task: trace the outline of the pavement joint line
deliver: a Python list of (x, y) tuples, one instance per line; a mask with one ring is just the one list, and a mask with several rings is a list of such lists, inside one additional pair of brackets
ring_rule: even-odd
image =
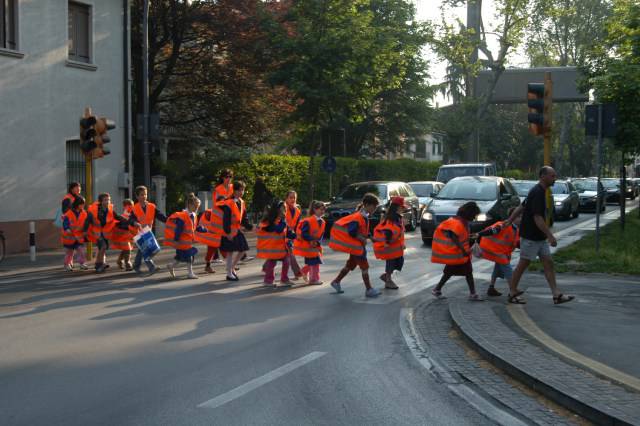
[[(440, 381), (444, 381), (442, 376), (451, 375), (436, 360), (430, 357), (420, 341), (415, 325), (413, 308), (401, 308), (399, 318), (401, 331), (408, 348), (420, 365), (424, 368), (435, 378)], [(493, 404), (486, 398), (479, 394), (466, 384), (459, 382), (455, 383), (443, 382), (443, 384), (454, 394), (465, 401), (483, 415), (500, 425), (511, 426), (524, 426), (528, 424), (506, 411), (499, 408)]]
[(312, 352), (296, 360), (290, 362), (264, 375), (250, 381), (214, 398), (199, 404), (197, 408), (216, 408), (243, 396), (256, 389), (285, 375), (327, 354), (326, 352)]
[(580, 364), (592, 371), (611, 380), (640, 392), (640, 379), (608, 366), (581, 354), (573, 350), (554, 339), (543, 331), (537, 325), (528, 315), (523, 307), (512, 305), (506, 307), (511, 317), (519, 327), (542, 344), (562, 356)]

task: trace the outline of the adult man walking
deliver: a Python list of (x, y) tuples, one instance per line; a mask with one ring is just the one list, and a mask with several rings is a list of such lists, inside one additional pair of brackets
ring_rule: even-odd
[(511, 223), (519, 214), (523, 214), (520, 230), (521, 239), (520, 246), (520, 260), (514, 272), (510, 285), (509, 303), (522, 304), (527, 303), (520, 297), (524, 291), (519, 291), (517, 287), (522, 276), (532, 260), (539, 256), (542, 263), (546, 279), (553, 295), (554, 304), (567, 303), (575, 298), (571, 296), (563, 295), (557, 287), (553, 262), (549, 246), (555, 247), (557, 242), (548, 225), (548, 216), (552, 213), (552, 209), (547, 208), (547, 198), (546, 193), (547, 189), (554, 185), (556, 178), (556, 171), (549, 166), (543, 166), (539, 172), (539, 182), (530, 190), (526, 199), (511, 215), (507, 222)]

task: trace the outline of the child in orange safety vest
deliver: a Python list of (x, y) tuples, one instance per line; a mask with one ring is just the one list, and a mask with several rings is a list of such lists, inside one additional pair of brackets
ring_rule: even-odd
[[(195, 239), (195, 234), (197, 227), (196, 213), (200, 205), (200, 199), (191, 192), (187, 197), (185, 210), (173, 213), (167, 220), (165, 228), (164, 244), (175, 248), (176, 252), (173, 262), (167, 265), (167, 268), (171, 277), (176, 278), (175, 269), (179, 263), (186, 263), (188, 272), (187, 278), (192, 279), (198, 279), (197, 275), (193, 271), (193, 265), (194, 257), (197, 253), (197, 248), (193, 246)], [(203, 231), (202, 227), (198, 230)]]
[[(159, 211), (154, 203), (148, 201), (148, 189), (142, 185), (135, 188), (136, 202), (133, 207), (132, 212), (132, 217), (144, 227), (153, 228), (155, 220), (166, 223), (167, 219), (166, 215), (163, 212)], [(142, 251), (138, 250), (137, 251), (133, 264), (133, 270), (137, 273), (139, 273), (143, 259), (149, 271), (149, 274), (153, 274), (158, 268), (153, 261), (153, 254), (149, 259), (144, 259)]]
[(405, 203), (404, 197), (398, 196), (393, 196), (390, 201), (384, 220), (375, 227), (373, 235), (373, 247), (376, 258), (385, 260), (385, 273), (380, 276), (381, 280), (385, 282), (385, 288), (395, 290), (399, 288), (392, 278), (393, 271), (402, 271), (404, 260), (403, 256), (405, 247), (404, 240), (404, 227), (403, 214), (408, 207)]
[(442, 286), (453, 276), (464, 276), (470, 292), (469, 301), (479, 301), (483, 300), (476, 294), (471, 261), (470, 236), (470, 223), (481, 212), (476, 202), (467, 202), (458, 209), (456, 216), (447, 219), (438, 225), (434, 233), (432, 243), (432, 254), (431, 259), (432, 263), (440, 263), (445, 264), (442, 277), (436, 287), (432, 290), (432, 294), (438, 298), (442, 296)]
[(103, 273), (109, 266), (106, 262), (106, 252), (110, 247), (110, 241), (112, 238), (114, 228), (117, 222), (125, 222), (140, 229), (141, 225), (132, 217), (126, 218), (120, 215), (115, 212), (111, 203), (111, 198), (109, 193), (103, 193), (98, 195), (98, 201), (89, 206), (88, 211), (88, 221), (90, 225), (88, 229), (88, 240), (97, 245), (98, 250), (96, 256), (95, 268), (97, 273)]
[(366, 242), (369, 235), (369, 216), (374, 213), (379, 204), (379, 200), (374, 194), (368, 193), (363, 196), (362, 201), (355, 212), (336, 221), (331, 228), (329, 246), (334, 250), (350, 254), (348, 260), (337, 276), (331, 283), (337, 294), (343, 293), (341, 286), (341, 280), (351, 271), (358, 267), (361, 269), (363, 281), (366, 288), (365, 297), (378, 297), (381, 291), (371, 286), (368, 272), (369, 266), (366, 255)]
[[(495, 288), (495, 282), (498, 277), (505, 279), (510, 285), (513, 273), (510, 262), (512, 253), (519, 245), (519, 227), (521, 220), (521, 215), (518, 215), (511, 224), (507, 221), (500, 221), (478, 233), (481, 238), (480, 241), (481, 255), (483, 258), (494, 262), (494, 268), (491, 277), (490, 285), (487, 291), (487, 296), (502, 296)], [(508, 213), (508, 217), (510, 217), (515, 208), (511, 208)], [(521, 299), (513, 298), (519, 301)]]
[(320, 268), (322, 252), (321, 242), (324, 235), (326, 223), (322, 218), (325, 211), (325, 205), (322, 201), (311, 201), (309, 209), (309, 216), (301, 220), (298, 225), (296, 231), (296, 237), (293, 244), (293, 254), (304, 257), (305, 261), (305, 265), (301, 271), (305, 280), (310, 285), (321, 285), (319, 270)]
[(250, 231), (254, 226), (248, 221), (245, 203), (243, 197), (246, 185), (241, 181), (237, 181), (233, 183), (233, 197), (217, 204), (223, 213), (223, 233), (221, 242), (220, 251), (226, 253), (226, 267), (227, 273), (226, 280), (231, 281), (238, 281), (239, 279), (235, 272), (235, 268), (237, 264), (243, 257), (249, 249), (246, 238), (240, 228)]
[(263, 284), (268, 287), (276, 287), (275, 280), (275, 267), (278, 261), (282, 261), (282, 267), (280, 281), (282, 286), (292, 286), (288, 278), (289, 260), (289, 248), (287, 242), (287, 224), (285, 220), (285, 204), (281, 201), (275, 201), (269, 208), (258, 227), (256, 232), (257, 244), (257, 258), (266, 259), (263, 269), (265, 273)]
[(80, 269), (84, 270), (88, 269), (85, 256), (84, 248), (85, 234), (88, 226), (87, 219), (87, 213), (84, 209), (85, 199), (77, 194), (62, 217), (61, 241), (65, 249), (64, 265), (65, 271), (73, 271), (73, 264), (74, 256), (76, 254)]
[(123, 202), (123, 210), (122, 217), (126, 219), (126, 221), (117, 223), (113, 228), (111, 242), (111, 249), (121, 250), (117, 262), (119, 269), (126, 269), (126, 271), (132, 271), (133, 267), (131, 260), (132, 240), (137, 231), (129, 226), (129, 220), (131, 216), (134, 203), (131, 199), (125, 199)]
[(198, 226), (195, 233), (195, 241), (203, 244), (207, 246), (207, 252), (205, 256), (205, 266), (204, 271), (210, 274), (215, 272), (211, 264), (214, 254), (217, 254), (221, 243), (221, 239), (223, 232), (223, 213), (221, 209), (214, 204), (211, 209), (206, 210), (199, 215), (197, 220)]

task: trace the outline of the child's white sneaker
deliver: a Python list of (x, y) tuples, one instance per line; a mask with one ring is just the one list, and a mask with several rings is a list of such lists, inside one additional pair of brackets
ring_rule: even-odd
[(169, 273), (169, 275), (173, 278), (177, 277), (175, 275), (174, 266), (173, 264), (169, 264), (167, 265), (167, 269)]
[(194, 273), (192, 272), (187, 275), (188, 280), (189, 279), (198, 279), (198, 276)]
[(71, 272), (72, 270), (73, 272), (73, 268), (72, 265), (68, 264), (65, 264), (64, 267), (65, 271)]
[(87, 270), (89, 269), (89, 265), (85, 263), (84, 263), (80, 265), (80, 269), (83, 270)]

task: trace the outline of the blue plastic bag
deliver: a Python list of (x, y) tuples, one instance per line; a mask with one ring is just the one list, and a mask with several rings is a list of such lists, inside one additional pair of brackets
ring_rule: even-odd
[(56, 213), (56, 215), (53, 221), (54, 226), (55, 226), (58, 228), (62, 228), (63, 226), (62, 214), (62, 210), (63, 209), (59, 208)]
[(142, 254), (144, 260), (146, 261), (150, 259), (157, 253), (160, 251), (160, 246), (157, 241), (153, 233), (150, 228), (146, 227), (134, 237), (134, 241), (136, 245)]

